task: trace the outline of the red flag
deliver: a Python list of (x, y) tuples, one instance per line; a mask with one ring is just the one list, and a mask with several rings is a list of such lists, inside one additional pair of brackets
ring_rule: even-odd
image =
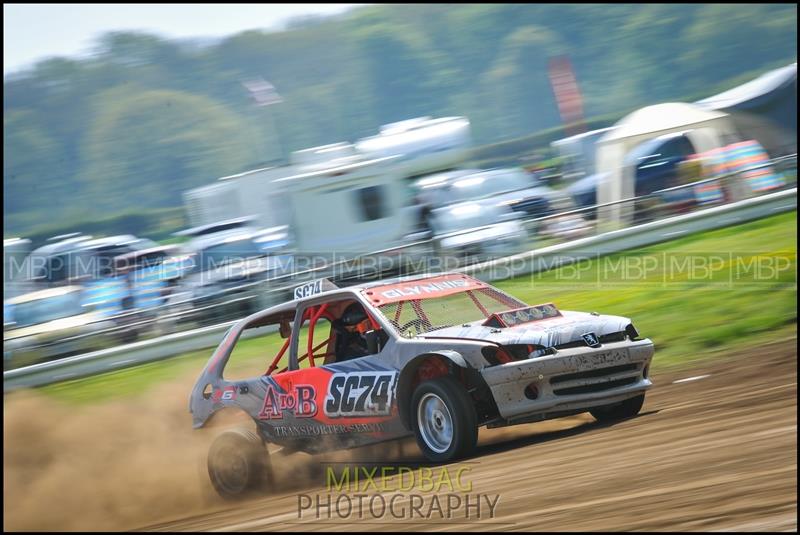
[(566, 125), (577, 124), (574, 134), (586, 131), (583, 114), (582, 99), (570, 60), (567, 56), (558, 56), (550, 59), (548, 67), (548, 73), (562, 121)]

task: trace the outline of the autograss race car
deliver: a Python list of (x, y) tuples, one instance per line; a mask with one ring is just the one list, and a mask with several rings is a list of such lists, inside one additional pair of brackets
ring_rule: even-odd
[[(432, 462), (445, 463), (470, 454), (476, 445), (479, 426), (500, 427), (589, 412), (600, 421), (634, 417), (642, 407), (646, 390), (652, 385), (647, 372), (655, 349), (650, 339), (641, 339), (629, 318), (559, 310), (553, 303), (529, 305), (479, 280), (456, 272), (433, 276), (393, 279), (339, 289), (324, 278), (295, 288), (293, 300), (253, 314), (233, 325), (212, 355), (191, 393), (190, 408), (195, 429), (204, 426), (219, 409), (240, 408), (254, 420), (256, 431), (232, 430), (218, 436), (208, 452), (208, 469), (213, 486), (222, 496), (233, 497), (259, 487), (271, 471), (267, 443), (279, 445), (282, 453), (301, 451), (313, 454), (396, 439), (413, 434), (422, 453)], [(234, 347), (246, 329), (277, 328), (284, 341), (264, 373), (246, 380), (226, 380), (224, 373)]]

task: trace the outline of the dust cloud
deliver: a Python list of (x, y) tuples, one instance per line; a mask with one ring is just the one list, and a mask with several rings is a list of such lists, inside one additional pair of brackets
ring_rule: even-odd
[[(155, 387), (142, 396), (87, 405), (64, 403), (33, 389), (4, 396), (4, 530), (128, 530), (144, 525), (173, 520), (233, 507), (237, 504), (218, 497), (210, 484), (206, 467), (206, 456), (211, 442), (223, 429), (254, 426), (245, 414), (224, 411), (216, 414), (209, 428), (193, 430), (188, 409), (188, 396), (193, 378)], [(287, 456), (276, 455), (274, 446), (270, 446), (274, 479), (256, 498), (324, 485), (327, 463), (371, 459), (396, 460), (415, 448), (407, 441), (390, 447), (361, 448), (316, 456), (298, 453)]]
[(4, 530), (79, 530), (126, 529), (140, 524), (143, 518), (154, 519), (184, 516), (213, 505), (217, 501), (204, 470), (205, 455), (213, 433), (192, 430), (188, 406), (188, 385), (156, 387), (146, 397), (106, 402), (90, 406), (62, 403), (36, 391), (27, 391), (6, 395), (4, 406)]

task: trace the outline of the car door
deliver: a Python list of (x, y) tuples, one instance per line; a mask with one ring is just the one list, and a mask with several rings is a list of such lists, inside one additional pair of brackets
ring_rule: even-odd
[(323, 321), (327, 307), (331, 302), (299, 307), (294, 322), (290, 347), (290, 369), (272, 376), (276, 389), (285, 397), (284, 407), (293, 406), (292, 410), (280, 410), (280, 399), (265, 400), (265, 408), (293, 428), (291, 432), (306, 437), (325, 436), (325, 448), (333, 444), (343, 447), (357, 446), (392, 439), (407, 433), (401, 423), (395, 392), (399, 371), (389, 366), (381, 357), (385, 351), (390, 351), (385, 343), (378, 353), (341, 362), (329, 362), (334, 340), (330, 320)]

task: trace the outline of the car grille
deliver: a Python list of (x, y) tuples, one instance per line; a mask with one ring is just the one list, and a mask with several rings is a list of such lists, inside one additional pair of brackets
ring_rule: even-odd
[(639, 364), (632, 363), (616, 366), (555, 376), (550, 379), (554, 395), (573, 395), (600, 392), (632, 384), (639, 380)]
[[(624, 341), (627, 337), (626, 331), (621, 331), (619, 332), (611, 333), (598, 337), (600, 344), (619, 342)], [(555, 346), (556, 350), (569, 349), (579, 347), (588, 347), (588, 344), (582, 339), (581, 339), (561, 344)]]

